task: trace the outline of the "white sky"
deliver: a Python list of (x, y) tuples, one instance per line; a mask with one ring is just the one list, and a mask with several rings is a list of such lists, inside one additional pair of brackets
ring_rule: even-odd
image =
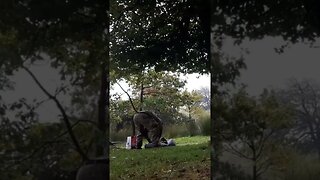
[(202, 87), (206, 87), (210, 88), (210, 75), (200, 75), (195, 73), (193, 74), (188, 74), (186, 77), (187, 81), (186, 88), (188, 91), (197, 90), (201, 88)]

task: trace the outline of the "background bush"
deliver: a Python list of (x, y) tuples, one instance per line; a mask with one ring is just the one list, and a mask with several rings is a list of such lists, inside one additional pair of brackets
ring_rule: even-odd
[(127, 127), (123, 129), (121, 129), (121, 130), (117, 132), (113, 130), (110, 131), (110, 137), (111, 141), (126, 141), (127, 137), (132, 135), (132, 129), (128, 127)]
[(204, 112), (198, 115), (197, 124), (199, 125), (200, 129), (202, 135), (208, 135), (208, 137), (211, 133), (211, 116), (209, 112)]
[(163, 130), (163, 136), (166, 138), (171, 138), (180, 137), (189, 136), (190, 134), (190, 133), (187, 128), (185, 124), (169, 124), (171, 125), (166, 125)]
[(300, 154), (296, 154), (290, 161), (290, 162), (286, 168), (285, 166), (285, 170), (280, 178), (280, 179), (289, 180), (302, 180), (300, 179), (307, 180), (318, 180), (320, 176), (320, 162), (316, 154), (312, 155), (313, 154), (306, 155)]

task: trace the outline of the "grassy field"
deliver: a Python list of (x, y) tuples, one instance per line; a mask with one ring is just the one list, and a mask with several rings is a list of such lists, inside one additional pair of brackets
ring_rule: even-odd
[(110, 177), (112, 180), (123, 179), (146, 179), (144, 180), (153, 179), (188, 179), (193, 180), (210, 179), (210, 161), (209, 138), (208, 136), (196, 136), (194, 137), (184, 137), (175, 139), (177, 146), (173, 147), (155, 148), (151, 149), (131, 150), (124, 149), (124, 145), (116, 148), (112, 148), (110, 152), (110, 166), (111, 164), (110, 173), (111, 171)]

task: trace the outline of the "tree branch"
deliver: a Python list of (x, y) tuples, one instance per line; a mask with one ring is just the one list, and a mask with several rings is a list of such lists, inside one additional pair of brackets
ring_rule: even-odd
[(56, 105), (60, 111), (62, 115), (68, 132), (74, 145), (75, 145), (77, 151), (81, 156), (83, 159), (84, 160), (88, 160), (88, 158), (86, 154), (84, 153), (79, 144), (79, 143), (76, 138), (72, 130), (72, 126), (71, 125), (68, 117), (64, 109), (56, 97), (50, 94), (43, 86), (38, 80), (34, 74), (26, 67), (22, 65), (22, 67), (32, 78), (42, 91), (51, 99), (56, 103)]
[(228, 143), (226, 143), (227, 147), (227, 149), (225, 146), (225, 149), (226, 151), (238, 156), (246, 159), (251, 160), (252, 158), (247, 156), (243, 153), (242, 153), (230, 144)]
[(270, 159), (268, 159), (266, 160), (260, 164), (257, 170), (257, 175), (258, 177), (262, 175), (261, 174), (265, 173), (270, 167), (270, 165), (271, 167), (273, 163), (272, 162)]
[(117, 82), (116, 82), (121, 89), (126, 93), (132, 106), (136, 113), (137, 112), (138, 113), (137, 109), (136, 109), (130, 96), (127, 91), (125, 91), (123, 87)]
[(89, 123), (97, 127), (98, 127), (98, 124), (94, 121), (82, 119), (81, 119), (76, 122), (82, 122)]
[[(67, 131), (69, 130), (65, 131), (53, 138), (53, 140), (49, 141), (47, 141), (33, 150), (33, 152), (27, 156), (26, 157), (14, 162), (13, 164), (9, 165), (3, 169), (9, 169), (16, 165), (17, 164), (19, 164), (33, 157), (36, 153), (44, 148), (49, 144), (51, 144), (56, 141), (61, 137), (70, 132)], [(72, 126), (71, 124), (71, 128), (75, 127), (80, 121), (75, 122)]]
[(257, 159), (259, 159), (260, 158), (264, 148), (265, 144), (268, 139), (274, 132), (274, 130), (270, 130), (272, 131), (267, 135), (265, 136), (261, 142), (260, 146), (258, 148)]
[(314, 131), (313, 124), (310, 118), (311, 116), (309, 111), (307, 107), (306, 108), (306, 103), (304, 98), (305, 96), (304, 90), (298, 82), (296, 82), (296, 85), (300, 94), (301, 98), (301, 105), (306, 116), (306, 121), (312, 134), (311, 133), (311, 137), (315, 142), (316, 138), (314, 134)]

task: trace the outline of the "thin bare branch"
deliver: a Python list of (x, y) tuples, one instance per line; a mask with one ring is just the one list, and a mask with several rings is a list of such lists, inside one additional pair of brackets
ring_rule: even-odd
[(269, 134), (266, 135), (263, 139), (263, 140), (260, 145), (258, 149), (257, 157), (259, 160), (261, 156), (265, 145), (267, 140), (268, 140), (268, 139), (274, 132), (274, 130), (271, 130)]
[[(44, 142), (44, 143), (33, 150), (32, 153), (21, 159), (16, 161), (12, 164), (9, 165), (4, 168), (5, 169), (9, 169), (16, 165), (21, 163), (27, 160), (33, 158), (31, 157), (35, 156), (35, 154), (43, 149), (48, 145), (52, 144), (52, 142), (55, 142), (60, 138), (68, 133), (68, 130), (65, 131), (55, 137), (50, 141), (48, 141)], [(75, 122), (73, 125), (71, 125), (72, 128), (79, 124), (80, 121)]]
[(253, 159), (252, 158), (247, 156), (243, 153), (238, 150), (230, 144), (228, 143), (224, 144), (228, 146), (224, 148), (227, 152), (229, 152), (233, 154), (249, 160)]
[(36, 77), (27, 67), (23, 66), (22, 67), (32, 78), (42, 91), (51, 99), (55, 102), (62, 115), (64, 121), (68, 132), (75, 146), (77, 151), (81, 156), (83, 159), (84, 160), (88, 160), (88, 158), (81, 148), (78, 141), (75, 136), (72, 130), (72, 125), (71, 127), (70, 121), (64, 109), (58, 99), (47, 91), (39, 81)]
[(272, 165), (273, 164), (271, 160), (269, 159), (266, 160), (259, 165), (257, 170), (257, 174), (258, 178), (260, 176), (268, 170)]
[(128, 92), (124, 90), (124, 88), (117, 82), (116, 82), (121, 89), (126, 93), (132, 106), (136, 113), (137, 112), (138, 113), (137, 109), (136, 109), (130, 96)]

